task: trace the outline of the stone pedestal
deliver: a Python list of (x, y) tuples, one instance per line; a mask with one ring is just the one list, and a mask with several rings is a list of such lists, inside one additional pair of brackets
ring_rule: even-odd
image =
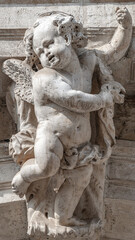
[(16, 165), (8, 154), (8, 144), (7, 142), (3, 142), (1, 143), (0, 144), (0, 240), (26, 240), (28, 239), (27, 232), (27, 224), (26, 207), (25, 200), (18, 197), (13, 193), (12, 194), (11, 186), (11, 182), (14, 175), (18, 170), (18, 166)]

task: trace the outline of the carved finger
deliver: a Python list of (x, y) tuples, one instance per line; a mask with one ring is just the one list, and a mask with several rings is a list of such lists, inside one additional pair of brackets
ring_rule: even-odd
[(123, 9), (125, 12), (125, 13), (129, 11), (128, 10), (125, 6)]
[(28, 232), (27, 231), (28, 235), (34, 236), (35, 232), (35, 225), (36, 224), (32, 223), (29, 225)]
[(124, 20), (124, 17), (118, 17), (117, 20), (118, 21)]
[(120, 13), (115, 16), (120, 17), (122, 17), (120, 16), (124, 17), (127, 15), (124, 13)]
[(121, 17), (117, 18), (117, 20), (118, 22), (124, 20), (124, 17)]
[(115, 19), (118, 21), (119, 22), (124, 20), (124, 17), (120, 17)]
[(128, 11), (123, 10), (119, 10), (115, 13), (117, 14), (124, 13), (124, 14)]
[(118, 6), (115, 11), (116, 12), (120, 10), (120, 8)]

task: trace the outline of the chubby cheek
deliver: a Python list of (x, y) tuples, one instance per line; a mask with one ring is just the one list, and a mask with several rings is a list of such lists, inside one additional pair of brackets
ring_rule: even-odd
[(60, 60), (60, 61), (62, 64), (66, 64), (70, 61), (71, 57), (71, 51), (70, 47), (66, 46), (65, 47), (65, 43), (64, 45), (60, 45), (58, 49), (57, 47), (57, 50), (56, 55), (59, 56)]
[(48, 60), (45, 55), (46, 54), (41, 54), (39, 58), (41, 63), (42, 67), (48, 66), (49, 65)]

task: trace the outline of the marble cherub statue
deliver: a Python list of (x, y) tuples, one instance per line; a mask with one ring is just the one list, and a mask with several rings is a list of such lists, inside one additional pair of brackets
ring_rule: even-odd
[[(121, 84), (115, 82), (110, 70), (107, 65), (120, 59), (125, 53), (129, 46), (131, 40), (132, 28), (130, 13), (125, 8), (121, 10), (118, 8), (116, 12), (119, 25), (110, 43), (96, 49), (92, 50), (87, 49), (87, 39), (83, 32), (83, 28), (81, 24), (76, 22), (73, 16), (62, 12), (53, 12), (42, 14), (31, 29), (27, 30), (25, 36), (26, 58), (24, 62), (19, 60), (11, 59), (4, 62), (3, 71), (13, 79), (16, 84), (14, 90), (20, 121), (20, 132), (11, 138), (10, 147), (10, 151), (16, 162), (21, 163), (22, 167), (13, 179), (12, 184), (13, 191), (21, 197), (25, 194), (28, 202), (28, 214), (29, 234), (36, 233), (37, 231), (54, 235), (63, 234), (68, 230), (70, 232), (74, 227), (75, 235), (78, 227), (86, 228), (86, 235), (91, 234), (90, 223), (94, 218), (99, 222), (102, 218), (103, 194), (105, 167), (106, 161), (109, 157), (111, 153), (111, 148), (115, 141), (115, 131), (113, 121), (113, 107), (115, 102), (123, 104), (125, 91)], [(94, 119), (98, 118), (98, 127), (94, 141), (90, 121), (90, 112), (96, 112)], [(100, 76), (95, 90), (91, 94), (92, 88), (92, 81), (93, 73), (97, 67)], [(92, 214), (87, 213), (83, 214), (81, 208), (89, 204), (95, 208)], [(89, 190), (89, 203), (86, 204), (86, 196)], [(52, 231), (52, 226), (58, 229)], [(101, 187), (97, 189), (96, 184)]]

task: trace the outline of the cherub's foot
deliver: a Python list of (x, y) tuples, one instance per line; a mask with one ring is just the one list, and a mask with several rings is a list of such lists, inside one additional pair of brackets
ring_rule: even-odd
[(45, 216), (44, 217), (43, 213), (39, 212), (35, 212), (32, 217), (30, 221), (30, 223), (28, 227), (28, 235), (32, 236), (35, 235), (33, 236), (37, 235), (36, 236), (38, 235), (45, 234), (46, 229), (46, 225)]
[(97, 218), (93, 218), (90, 224), (90, 232), (92, 232), (93, 230), (93, 233), (96, 229), (100, 229), (101, 228), (103, 224), (101, 220), (102, 219)]
[(18, 194), (20, 198), (22, 198), (26, 192), (30, 184), (29, 182), (24, 181), (24, 180), (21, 175), (19, 171), (15, 176), (12, 181), (12, 188), (13, 192), (17, 194), (17, 196)]

